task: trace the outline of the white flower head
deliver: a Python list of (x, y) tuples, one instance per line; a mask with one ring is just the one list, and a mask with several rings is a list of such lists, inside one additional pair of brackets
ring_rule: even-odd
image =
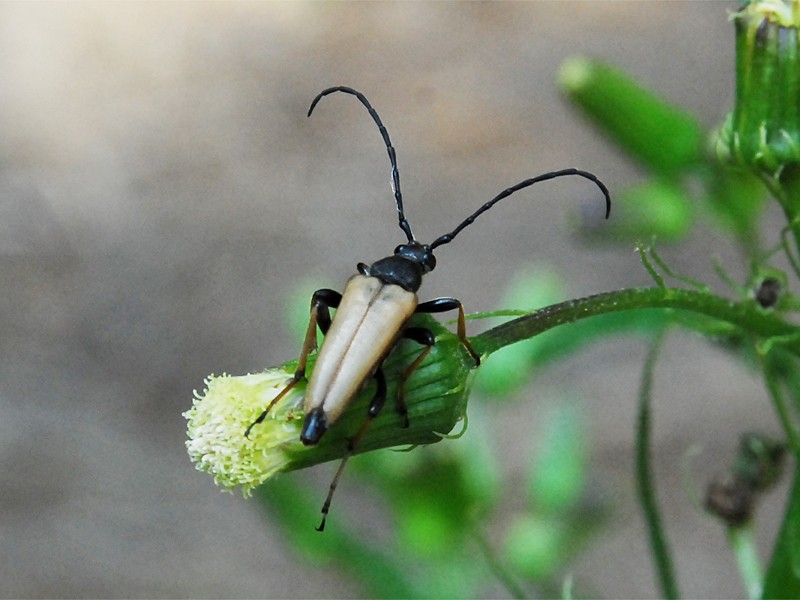
[(270, 411), (264, 420), (252, 428), (246, 438), (245, 433), (271, 402), (287, 385), (289, 377), (285, 369), (277, 368), (258, 373), (241, 376), (211, 376), (205, 381), (206, 389), (201, 395), (195, 391), (192, 408), (182, 415), (188, 420), (186, 448), (197, 469), (211, 474), (217, 484), (230, 491), (239, 486), (245, 498), (252, 494), (252, 490), (273, 475), (287, 468), (294, 456), (305, 448), (299, 440), (300, 428), (303, 420), (302, 399), (304, 385), (300, 383), (286, 394)]

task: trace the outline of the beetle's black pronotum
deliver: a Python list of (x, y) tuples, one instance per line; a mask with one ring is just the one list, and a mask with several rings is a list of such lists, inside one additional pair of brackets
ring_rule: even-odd
[[(397, 407), (405, 426), (409, 424), (403, 393), (404, 383), (422, 361), (435, 343), (434, 334), (427, 328), (408, 326), (409, 318), (416, 313), (435, 313), (458, 310), (457, 335), (478, 366), (480, 358), (467, 340), (463, 305), (456, 298), (441, 298), (419, 303), (417, 293), (424, 275), (436, 267), (433, 250), (450, 242), (479, 216), (500, 201), (518, 191), (543, 181), (569, 175), (576, 175), (590, 180), (600, 188), (606, 200), (606, 219), (610, 211), (610, 195), (605, 185), (592, 173), (572, 168), (547, 173), (521, 182), (505, 190), (487, 202), (450, 232), (442, 235), (429, 244), (423, 244), (415, 239), (404, 212), (395, 150), (380, 117), (363, 94), (349, 87), (336, 86), (324, 90), (313, 99), (308, 112), (309, 117), (320, 99), (337, 91), (355, 96), (367, 110), (378, 127), (390, 157), (392, 185), (401, 227), (408, 241), (396, 247), (394, 254), (368, 265), (363, 263), (357, 265), (358, 273), (350, 278), (342, 295), (329, 289), (317, 290), (312, 297), (309, 323), (296, 371), (284, 390), (272, 401), (245, 433), (263, 421), (274, 405), (305, 376), (307, 357), (316, 347), (316, 327), (326, 336), (305, 392), (304, 403), (305, 420), (302, 426), (300, 440), (307, 445), (314, 445), (335, 422), (367, 380), (375, 377), (377, 390), (369, 406), (364, 424), (350, 441), (348, 449), (332, 482), (322, 510), (322, 520), (318, 530), (322, 531), (336, 485), (345, 465), (370, 423), (378, 414), (385, 403), (387, 387), (381, 364), (400, 338), (410, 338), (425, 347), (407, 369), (399, 386)], [(337, 309), (332, 320), (329, 308)]]

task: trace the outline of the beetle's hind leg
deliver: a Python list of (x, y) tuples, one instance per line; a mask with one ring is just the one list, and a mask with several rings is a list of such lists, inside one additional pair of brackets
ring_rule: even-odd
[(304, 341), (299, 358), (297, 368), (293, 376), (282, 391), (271, 401), (267, 407), (247, 429), (244, 434), (246, 438), (254, 427), (263, 422), (270, 410), (299, 382), (305, 379), (305, 374), (308, 355), (317, 348), (317, 336), (316, 332), (317, 326), (325, 336), (331, 324), (330, 308), (337, 308), (342, 298), (341, 294), (333, 290), (327, 289), (321, 289), (314, 292), (311, 300), (310, 317)]
[[(431, 330), (423, 327), (408, 327), (402, 333), (402, 337), (410, 339), (424, 346), (423, 350), (404, 372), (399, 383), (396, 401), (398, 410), (405, 428), (409, 427), (408, 409), (405, 400), (405, 383), (428, 355), (435, 343), (435, 336)], [(440, 298), (421, 303), (417, 307), (414, 313), (438, 313), (458, 309), (457, 334), (461, 342), (475, 361), (475, 367), (480, 366), (480, 358), (467, 339), (464, 310), (460, 301), (454, 298)]]
[(367, 418), (354, 436), (348, 440), (348, 446), (329, 488), (328, 494), (321, 510), (322, 518), (320, 525), (316, 529), (321, 532), (324, 531), (326, 520), (334, 494), (340, 478), (349, 459), (354, 453), (361, 439), (375, 418), (380, 412), (385, 402), (387, 394), (387, 386), (385, 376), (380, 365), (374, 375), (377, 385), (376, 391), (368, 409)]
[(436, 313), (445, 312), (458, 309), (457, 330), (457, 334), (461, 342), (475, 361), (475, 367), (480, 366), (480, 357), (472, 347), (466, 335), (466, 330), (465, 315), (462, 303), (458, 299), (449, 297), (443, 297), (421, 303), (417, 306), (415, 313)]
[(410, 424), (409, 421), (407, 405), (405, 399), (405, 383), (422, 362), (429, 353), (435, 343), (435, 336), (431, 330), (423, 327), (408, 327), (402, 333), (402, 337), (413, 340), (425, 347), (411, 364), (403, 373), (399, 381), (396, 399), (397, 410), (403, 422), (403, 427), (408, 428)]

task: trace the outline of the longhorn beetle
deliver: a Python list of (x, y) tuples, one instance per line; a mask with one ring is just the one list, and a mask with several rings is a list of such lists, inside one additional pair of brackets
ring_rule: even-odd
[[(320, 329), (325, 337), (305, 392), (304, 403), (305, 416), (300, 436), (303, 445), (316, 445), (329, 427), (333, 425), (369, 378), (376, 379), (377, 389), (368, 409), (365, 422), (349, 442), (347, 450), (330, 486), (322, 511), (322, 520), (317, 530), (323, 531), (334, 492), (345, 465), (371, 422), (379, 414), (386, 400), (387, 386), (381, 364), (400, 338), (408, 338), (422, 344), (423, 350), (402, 375), (396, 400), (397, 408), (405, 427), (409, 425), (407, 409), (403, 394), (404, 384), (430, 351), (435, 342), (435, 336), (428, 328), (406, 325), (414, 313), (436, 313), (458, 310), (457, 335), (478, 366), (481, 360), (467, 339), (463, 306), (458, 299), (446, 297), (419, 303), (417, 295), (423, 275), (435, 269), (436, 261), (433, 252), (437, 247), (450, 243), (460, 232), (502, 199), (537, 183), (564, 176), (580, 176), (596, 184), (605, 196), (607, 219), (610, 212), (611, 201), (608, 189), (593, 173), (571, 168), (547, 173), (523, 181), (501, 192), (460, 223), (454, 230), (439, 237), (428, 245), (417, 241), (404, 214), (395, 149), (379, 116), (363, 94), (349, 87), (337, 86), (323, 90), (313, 100), (308, 111), (309, 118), (321, 98), (338, 91), (355, 96), (368, 111), (380, 132), (390, 159), (392, 187), (399, 217), (399, 225), (408, 241), (396, 247), (393, 254), (370, 264), (358, 263), (358, 273), (348, 280), (343, 295), (331, 289), (318, 289), (311, 298), (310, 319), (294, 376), (245, 432), (246, 438), (252, 428), (261, 423), (275, 404), (305, 376), (307, 357), (317, 346), (316, 327)], [(332, 320), (330, 308), (337, 309)]]

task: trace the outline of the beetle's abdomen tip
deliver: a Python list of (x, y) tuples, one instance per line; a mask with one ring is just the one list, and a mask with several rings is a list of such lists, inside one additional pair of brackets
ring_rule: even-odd
[(302, 443), (307, 446), (316, 445), (328, 427), (326, 417), (322, 408), (318, 407), (310, 411), (305, 417), (300, 437)]

